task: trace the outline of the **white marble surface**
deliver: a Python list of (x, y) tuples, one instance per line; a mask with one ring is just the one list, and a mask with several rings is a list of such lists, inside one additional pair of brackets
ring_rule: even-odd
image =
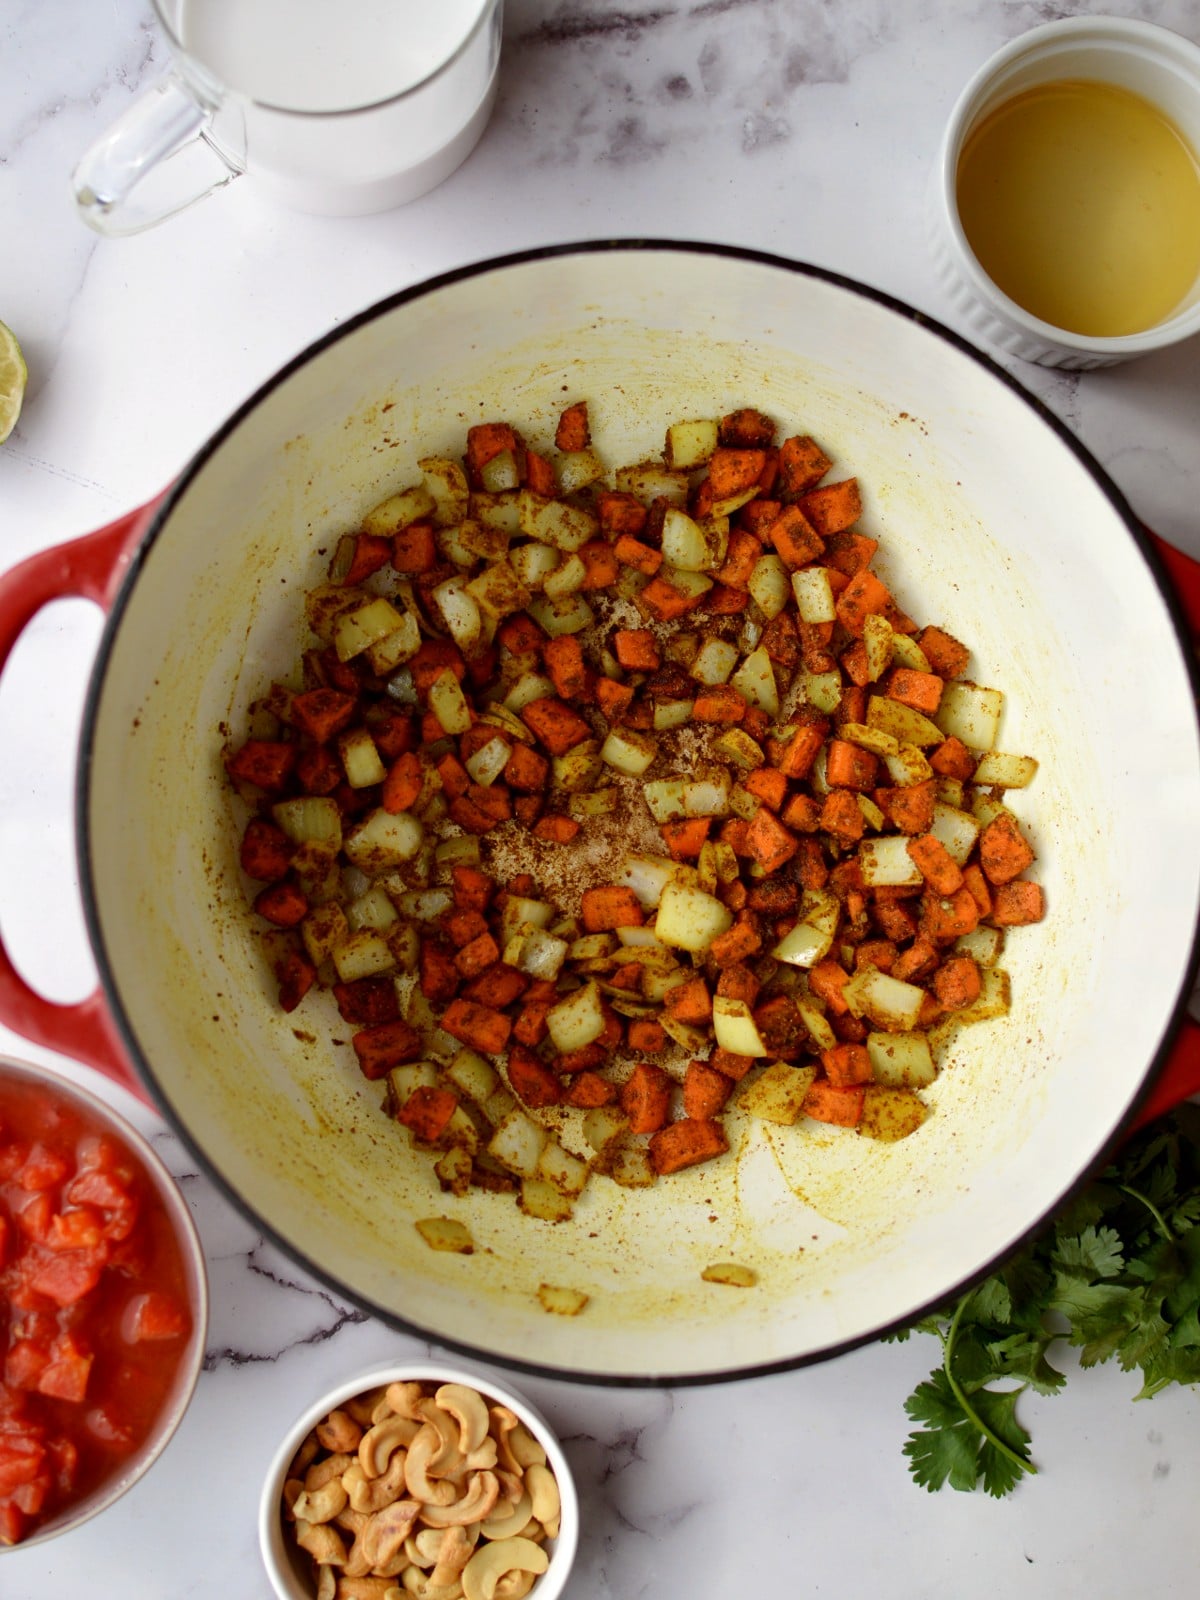
[[(0, 563), (95, 528), (161, 490), (222, 418), (278, 365), (332, 325), (387, 293), (455, 264), (542, 242), (636, 234), (732, 241), (804, 258), (863, 279), (949, 321), (925, 246), (924, 188), (942, 124), (965, 77), (1001, 41), (1052, 16), (1111, 8), (1017, 0), (594, 0), (508, 0), (499, 104), (480, 148), (443, 188), (394, 214), (334, 223), (268, 208), (245, 180), (149, 234), (103, 243), (74, 218), (67, 177), (83, 147), (163, 69), (163, 47), (144, 0), (4, 0), (0, 8), (0, 316), (19, 331), (30, 361), (30, 394), (17, 432), (0, 453)], [(1135, 1381), (1111, 1370), (1081, 1374), (1062, 1397), (1025, 1404), (1042, 1473), (1006, 1502), (915, 1489), (902, 1462), (903, 1398), (936, 1353), (923, 1341), (868, 1348), (811, 1370), (709, 1389), (646, 1393), (521, 1380), (559, 1428), (577, 1474), (586, 1514), (572, 1600), (782, 1593), (913, 1599), (1194, 1594), (1200, 1551), (1200, 1394), (1179, 1392), (1134, 1405)], [(152, 1130), (193, 1205), (211, 1268), (213, 1315), (206, 1370), (181, 1432), (148, 1478), (102, 1519), (52, 1545), (0, 1555), (3, 1600), (265, 1595), (253, 1524), (261, 1473), (288, 1418), (341, 1374), (416, 1345), (338, 1302), (289, 1265), (219, 1196), (153, 1115), (84, 1070), (59, 1061)], [(0, 686), (0, 917), (22, 970), (52, 999), (78, 998), (93, 977), (77, 907), (69, 814), (74, 732), (100, 619), (83, 602), (56, 604), (29, 628)], [(1011, 365), (1094, 450), (1151, 526), (1200, 556), (1200, 364), (1193, 346), (1106, 373), (1077, 377)], [(1196, 0), (1127, 0), (1122, 8), (1200, 39)], [(1, 1028), (0, 1051), (50, 1060)]]

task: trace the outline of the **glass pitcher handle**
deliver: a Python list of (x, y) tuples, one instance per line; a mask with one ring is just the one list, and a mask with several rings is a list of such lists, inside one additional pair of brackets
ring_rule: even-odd
[(118, 236), (139, 232), (174, 214), (234, 179), (243, 169), (237, 158), (218, 147), (210, 136), (213, 110), (199, 102), (183, 83), (169, 74), (138, 100), (91, 146), (71, 177), (76, 203), (83, 220), (103, 235)]

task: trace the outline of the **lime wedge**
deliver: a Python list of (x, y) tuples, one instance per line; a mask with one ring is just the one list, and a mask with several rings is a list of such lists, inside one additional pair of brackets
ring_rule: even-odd
[(7, 326), (0, 322), (0, 445), (6, 440), (13, 430), (19, 417), (27, 381), (27, 367), (19, 344), (15, 336)]

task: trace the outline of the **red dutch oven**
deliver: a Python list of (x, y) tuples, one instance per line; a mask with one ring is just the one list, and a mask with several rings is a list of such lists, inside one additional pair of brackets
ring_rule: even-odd
[[(1195, 971), (1200, 875), (1200, 762), (1190, 628), (1200, 623), (1200, 568), (1144, 531), (1102, 469), (1060, 422), (989, 359), (921, 314), (858, 284), (787, 261), (721, 247), (635, 242), (551, 249), (477, 265), (405, 291), (353, 319), (287, 365), (212, 436), (161, 500), (86, 537), (35, 556), (0, 580), (0, 649), (5, 656), (42, 605), (68, 595), (92, 599), (108, 613), (84, 715), (77, 790), (78, 867), (101, 987), (80, 1005), (54, 1005), (29, 989), (0, 950), (0, 1021), (29, 1039), (97, 1067), (153, 1101), (253, 1222), (338, 1292), (397, 1325), (514, 1366), (603, 1382), (707, 1381), (788, 1367), (848, 1349), (948, 1298), (1027, 1237), (1133, 1125), (1200, 1087), (1200, 1032), (1184, 1011)], [(302, 646), (302, 594), (323, 576), (330, 541), (384, 495), (415, 479), (418, 456), (455, 450), (469, 421), (512, 418), (533, 442), (549, 440), (564, 396), (589, 398), (596, 448), (614, 465), (657, 453), (667, 422), (753, 404), (816, 438), (865, 491), (864, 526), (884, 541), (878, 566), (907, 609), (971, 643), (974, 678), (1006, 691), (1002, 748), (1039, 757), (1038, 779), (1012, 799), (1037, 846), (1048, 920), (1008, 940), (1013, 1011), (958, 1035), (929, 1094), (934, 1112), (918, 1135), (890, 1147), (812, 1124), (780, 1129), (733, 1115), (731, 1155), (643, 1191), (592, 1182), (570, 1224), (540, 1223), (498, 1195), (445, 1196), (335, 1037), (336, 1015), (322, 994), (288, 1017), (277, 1009), (238, 867), (239, 812), (223, 778), (221, 753), (266, 683), (287, 675)], [(434, 1214), (460, 1217), (476, 1239), (470, 1257), (428, 1250), (412, 1223)], [(589, 1295), (580, 1317), (546, 1316), (536, 1294), (545, 1282)], [(737, 1294), (700, 1276), (717, 1259), (754, 1267), (758, 1287)]]

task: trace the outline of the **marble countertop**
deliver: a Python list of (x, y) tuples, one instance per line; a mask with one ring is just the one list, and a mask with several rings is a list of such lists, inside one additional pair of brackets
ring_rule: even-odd
[[(389, 292), (470, 260), (541, 243), (619, 235), (714, 239), (779, 252), (854, 276), (953, 324), (926, 247), (925, 189), (942, 125), (965, 78), (1002, 41), (1051, 17), (1111, 8), (1030, 0), (587, 0), (508, 0), (498, 104), (479, 148), (442, 188), (392, 214), (334, 222), (273, 209), (244, 180), (147, 234), (102, 242), (75, 218), (67, 177), (85, 146), (164, 69), (163, 43), (144, 0), (5, 0), (0, 26), (0, 316), (20, 333), (31, 368), (25, 414), (0, 456), (0, 560), (5, 564), (101, 525), (161, 491), (225, 415), (285, 360), (336, 323)], [(1107, 1367), (1078, 1376), (1058, 1399), (1022, 1401), (1041, 1471), (1006, 1502), (915, 1488), (903, 1463), (904, 1397), (936, 1358), (932, 1340), (867, 1348), (811, 1369), (712, 1388), (633, 1392), (518, 1379), (562, 1434), (586, 1513), (572, 1600), (780, 1593), (933, 1600), (1011, 1593), (1049, 1599), (1193, 1594), (1200, 1555), (1200, 1393), (1175, 1392), (1135, 1405), (1135, 1380)], [(383, 1357), (428, 1349), (342, 1304), (267, 1245), (199, 1172), (155, 1115), (93, 1075), (0, 1029), (0, 1052), (51, 1062), (99, 1091), (153, 1136), (193, 1207), (210, 1266), (213, 1310), (205, 1372), (180, 1432), (149, 1476), (106, 1515), (62, 1540), (0, 1557), (4, 1600), (266, 1595), (254, 1530), (260, 1479), (282, 1429), (326, 1384)], [(78, 908), (70, 809), (75, 730), (101, 619), (83, 601), (52, 605), (26, 631), (0, 687), (0, 890), (5, 938), (27, 976), (52, 999), (79, 999), (95, 979)], [(1200, 557), (1200, 365), (1192, 346), (1084, 377), (1007, 363), (1082, 438), (1155, 530)], [(1122, 9), (1200, 39), (1195, 0), (1127, 0)]]

